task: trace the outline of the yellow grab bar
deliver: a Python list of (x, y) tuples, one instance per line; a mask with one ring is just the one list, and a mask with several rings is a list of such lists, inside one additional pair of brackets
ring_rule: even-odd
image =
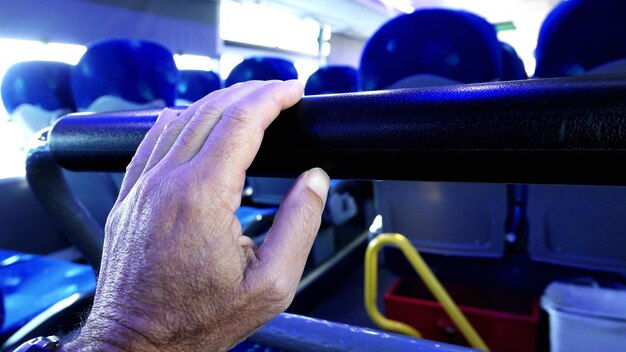
[(379, 235), (369, 242), (365, 257), (365, 304), (368, 315), (378, 325), (386, 330), (420, 338), (421, 334), (417, 330), (405, 323), (388, 319), (379, 311), (376, 303), (377, 287), (378, 253), (384, 245), (394, 245), (400, 249), (433, 295), (439, 302), (473, 348), (489, 351), (487, 346), (454, 302), (413, 245), (402, 234), (387, 234)]

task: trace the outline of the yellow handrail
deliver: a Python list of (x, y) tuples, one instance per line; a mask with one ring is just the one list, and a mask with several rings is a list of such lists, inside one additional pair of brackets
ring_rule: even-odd
[(384, 245), (394, 245), (401, 250), (433, 295), (437, 299), (472, 347), (487, 351), (489, 351), (487, 346), (451, 298), (415, 248), (406, 237), (400, 234), (382, 234), (377, 236), (369, 243), (365, 257), (365, 304), (368, 315), (376, 324), (389, 331), (400, 333), (420, 338), (421, 334), (414, 328), (404, 323), (388, 319), (379, 311), (376, 302), (377, 284), (378, 253)]

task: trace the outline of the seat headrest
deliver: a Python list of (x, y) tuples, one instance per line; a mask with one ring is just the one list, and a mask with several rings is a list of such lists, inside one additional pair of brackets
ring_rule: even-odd
[(195, 101), (214, 91), (219, 89), (223, 86), (220, 77), (215, 72), (199, 70), (180, 70), (177, 86), (177, 99), (182, 99), (188, 101)]
[(1, 94), (4, 106), (10, 115), (19, 106), (23, 104), (35, 106), (46, 111), (67, 110), (74, 111), (74, 104), (70, 88), (70, 74), (72, 66), (68, 64), (60, 62), (44, 61), (27, 61), (13, 64), (7, 71), (2, 81), (1, 88)]
[(254, 80), (289, 80), (298, 78), (298, 74), (294, 65), (291, 61), (285, 59), (274, 57), (263, 57), (257, 56), (244, 59), (242, 62), (235, 66), (228, 76), (225, 81), (225, 86), (228, 87), (236, 83)]
[(535, 53), (537, 63), (535, 77), (556, 77), (571, 76), (581, 74), (593, 68), (609, 62), (626, 58), (626, 22), (624, 18), (626, 11), (626, 2), (622, 0), (569, 0), (561, 3), (552, 10), (542, 24)]
[(332, 65), (330, 66), (321, 67), (316, 71), (307, 79), (304, 90), (305, 95), (327, 94), (338, 93), (355, 92), (360, 90), (357, 71), (355, 67), (340, 65)]
[(510, 80), (519, 80), (528, 78), (523, 61), (522, 61), (513, 47), (507, 43), (501, 41), (502, 53), (502, 72), (501, 79), (505, 81)]
[(78, 109), (86, 109), (97, 99), (105, 96), (118, 98), (133, 104), (147, 104), (159, 100), (163, 101), (167, 105), (173, 105), (176, 94), (176, 85), (178, 78), (178, 71), (173, 58), (173, 54), (167, 47), (152, 41), (128, 39), (107, 39), (89, 44), (86, 52), (72, 72), (71, 81), (74, 98)]
[(383, 89), (406, 77), (421, 74), (436, 75), (464, 83), (492, 81), (501, 77), (501, 49), (494, 27), (481, 17), (465, 11), (444, 9), (426, 9), (399, 16), (389, 21), (377, 30), (367, 43), (362, 54), (359, 71), (363, 90), (372, 90)]

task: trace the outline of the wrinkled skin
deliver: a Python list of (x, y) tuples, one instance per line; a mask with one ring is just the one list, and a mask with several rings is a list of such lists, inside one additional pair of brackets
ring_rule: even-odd
[(214, 92), (195, 103), (178, 116), (171, 110), (165, 109), (142, 142), (128, 168), (120, 193), (106, 224), (103, 257), (95, 300), (91, 313), (77, 338), (61, 347), (65, 351), (163, 351), (228, 350), (288, 307), (293, 298), (314, 239), (319, 228), (330, 180), (325, 172), (317, 168), (304, 172), (294, 184), (282, 204), (264, 243), (258, 248), (244, 235), (235, 213), (240, 204), (246, 171), (259, 149), (264, 131), (280, 111), (295, 104), (302, 96), (303, 86), (296, 81), (252, 81)]

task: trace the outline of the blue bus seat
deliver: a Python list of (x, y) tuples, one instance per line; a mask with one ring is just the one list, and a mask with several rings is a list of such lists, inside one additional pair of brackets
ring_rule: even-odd
[(289, 60), (277, 57), (265, 56), (253, 56), (245, 59), (234, 67), (225, 80), (225, 86), (229, 87), (237, 83), (253, 80), (289, 80), (298, 78), (298, 73), (293, 63)]
[[(493, 26), (479, 16), (464, 11), (444, 9), (424, 9), (392, 19), (379, 28), (367, 42), (361, 57), (360, 74), (364, 90), (415, 88), (501, 80), (509, 77), (503, 77), (503, 46), (498, 40)], [(498, 184), (392, 181), (376, 181), (374, 185), (374, 198), (377, 210), (382, 217), (382, 232), (397, 232), (407, 236), (420, 251), (432, 254), (498, 258), (504, 255), (506, 234), (517, 230), (506, 225), (520, 223), (509, 219), (522, 216), (520, 212), (515, 213), (509, 204), (514, 204), (509, 197), (511, 185)]]
[[(528, 198), (529, 253), (533, 260), (599, 271), (623, 273), (626, 269), (626, 187), (609, 186), (537, 185), (529, 185)], [(541, 28), (536, 50), (537, 62), (536, 77), (551, 77), (626, 72), (626, 47), (623, 40), (626, 36), (626, 22), (622, 19), (626, 9), (626, 3), (618, 0), (601, 0), (597, 1), (571, 0), (560, 4), (547, 16)]]
[(321, 67), (308, 77), (306, 82), (304, 91), (305, 95), (313, 95), (356, 92), (360, 90), (360, 86), (358, 73), (357, 69), (351, 66), (343, 65), (329, 65)]
[(75, 111), (74, 105), (70, 91), (69, 83), (72, 66), (66, 63), (50, 61), (26, 61), (16, 63), (9, 67), (2, 81), (1, 90), (2, 100), (11, 120), (15, 121), (23, 132), (21, 148), (24, 148), (26, 144), (35, 133), (52, 124), (56, 119), (65, 114)]
[[(89, 44), (86, 52), (72, 71), (71, 80), (73, 98), (79, 111), (96, 112), (131, 110), (145, 108), (174, 106), (179, 72), (175, 64), (172, 51), (156, 42), (142, 40), (113, 38), (94, 42)], [(64, 170), (65, 176), (74, 192), (103, 228), (110, 211), (116, 200), (123, 177), (123, 173), (75, 172)]]
[(57, 259), (48, 258), (44, 256), (28, 254), (0, 249), (0, 289), (3, 295), (4, 319), (0, 332), (1, 336), (6, 336), (20, 328), (38, 314), (58, 302), (75, 294), (81, 295), (95, 292), (96, 280), (92, 267), (85, 264), (79, 264)]
[(199, 70), (180, 70), (177, 85), (177, 95), (175, 103), (178, 106), (187, 106), (214, 91), (222, 88), (222, 82), (220, 77), (215, 72)]
[[(72, 66), (66, 63), (49, 61), (27, 61), (14, 64), (7, 71), (1, 86), (2, 100), (11, 120), (15, 121), (22, 129), (22, 144), (19, 148), (24, 148), (37, 132), (49, 126), (62, 115), (75, 110), (70, 90), (70, 77)], [(37, 254), (49, 254), (71, 246), (57, 229), (53, 219), (43, 209), (30, 189), (24, 176), (0, 180), (0, 193), (2, 197), (0, 204), (0, 224), (3, 230), (0, 239), (0, 248)]]
[(173, 106), (175, 102), (177, 84), (179, 72), (175, 64), (172, 52), (166, 47), (156, 42), (132, 39), (106, 39), (91, 43), (87, 46), (87, 50), (73, 70), (71, 76), (71, 86), (73, 97), (78, 111), (101, 112), (140, 109), (155, 107)]
[(572, 0), (562, 2), (551, 11), (545, 19), (541, 27), (535, 52), (536, 62), (535, 77), (563, 77), (584, 74), (597, 67), (618, 60), (626, 58), (626, 46), (623, 39), (626, 35), (626, 26), (623, 20), (626, 3), (619, 0), (600, 0), (596, 1), (582, 0)]
[(505, 81), (512, 80), (520, 80), (528, 78), (523, 61), (521, 59), (518, 55), (515, 49), (509, 44), (504, 42), (500, 42), (502, 50), (502, 71), (501, 80)]

